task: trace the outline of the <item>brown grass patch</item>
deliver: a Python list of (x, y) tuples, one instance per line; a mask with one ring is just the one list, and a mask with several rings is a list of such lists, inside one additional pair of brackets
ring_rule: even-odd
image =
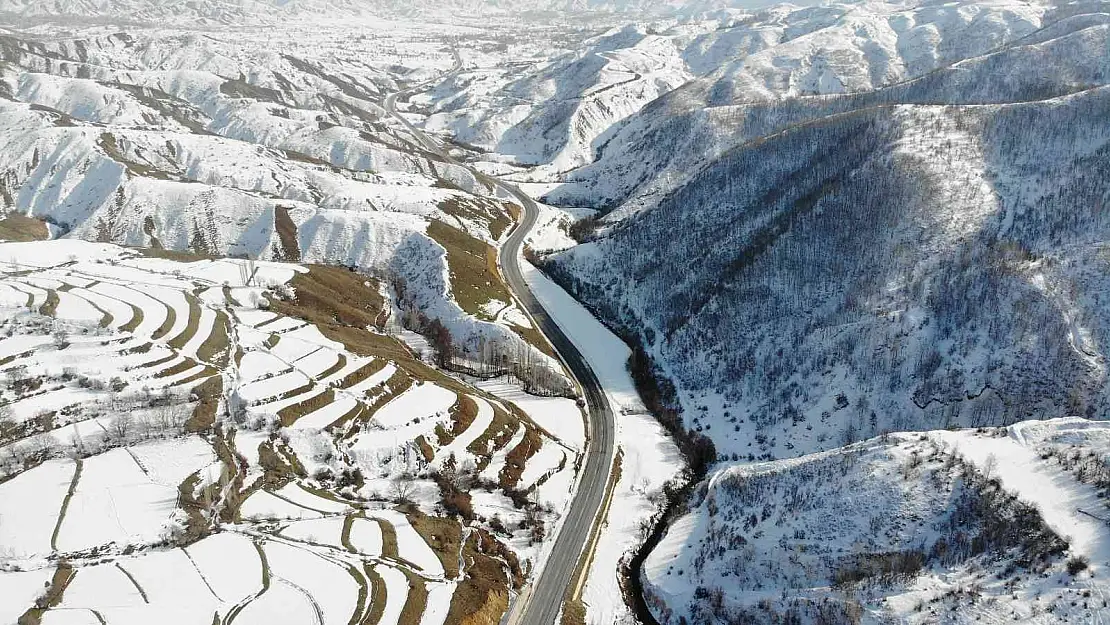
[(168, 172), (152, 167), (148, 164), (135, 161), (124, 154), (118, 143), (115, 135), (105, 132), (100, 135), (98, 145), (109, 158), (123, 165), (131, 174), (142, 177), (164, 180), (172, 179)]
[(452, 421), (452, 428), (449, 432), (441, 425), (437, 425), (436, 431), (440, 446), (445, 446), (467, 431), (476, 419), (478, 414), (478, 406), (474, 399), (468, 395), (460, 394), (459, 398), (450, 410), (450, 417)]
[(366, 420), (361, 418), (361, 414), (366, 410), (366, 406), (360, 402), (359, 402), (350, 410), (328, 426), (329, 429), (340, 431), (349, 423), (357, 419)]
[(40, 220), (13, 212), (9, 213), (0, 220), (0, 240), (12, 242), (29, 242), (49, 239), (49, 229), (45, 222)]
[(332, 403), (335, 399), (335, 394), (333, 389), (328, 388), (322, 392), (306, 400), (284, 408), (277, 413), (283, 427), (290, 427), (298, 420), (303, 417)]
[(45, 612), (61, 603), (65, 590), (72, 581), (77, 572), (67, 561), (60, 562), (44, 595), (37, 601), (36, 605), (25, 612), (18, 620), (18, 625), (39, 625)]
[(46, 301), (40, 306), (39, 312), (40, 314), (52, 317), (56, 315), (57, 308), (60, 302), (58, 292), (53, 289), (48, 289)]
[(186, 327), (178, 336), (170, 340), (167, 344), (172, 348), (180, 350), (194, 337), (198, 330), (201, 314), (201, 306), (198, 298), (185, 292), (184, 295), (187, 301), (189, 309), (189, 315)]
[(294, 289), (295, 298), (290, 301), (271, 299), (271, 310), (285, 315), (302, 319), (317, 325), (335, 324), (360, 328), (371, 326), (379, 327), (385, 322), (386, 301), (378, 290), (379, 284), (376, 280), (345, 268), (320, 265), (310, 265), (308, 273), (298, 273), (290, 283)]
[(484, 470), (490, 461), (493, 453), (507, 445), (514, 435), (519, 424), (518, 420), (496, 405), (493, 405), (494, 417), (492, 421), (485, 431), (468, 446), (467, 450), (478, 458), (478, 471)]
[(79, 457), (75, 462), (75, 468), (68, 491), (63, 500), (58, 518), (55, 525), (51, 538), (50, 544), (52, 550), (57, 551), (57, 539), (66, 516), (67, 511), (79, 481), (83, 466), (83, 462)]
[(378, 625), (383, 617), (387, 600), (387, 591), (386, 584), (383, 578), (374, 570), (370, 564), (366, 563), (364, 567), (367, 577), (370, 582), (370, 609), (362, 621), (360, 625)]
[(421, 451), (421, 454), (425, 462), (430, 462), (434, 460), (435, 454), (434, 450), (428, 442), (425, 436), (421, 435), (414, 441)]
[(514, 205), (507, 203), (500, 203), (483, 199), (474, 199), (456, 196), (452, 196), (439, 203), (438, 208), (446, 214), (485, 225), (493, 240), (499, 240), (516, 218), (509, 207)]
[(323, 380), (328, 378), (337, 373), (345, 367), (347, 363), (347, 359), (345, 355), (341, 353), (337, 353), (337, 362), (316, 376), (317, 380)]
[(198, 398), (198, 402), (192, 414), (185, 424), (185, 431), (191, 433), (197, 433), (209, 431), (214, 425), (219, 402), (223, 395), (223, 381), (221, 376), (214, 376), (192, 389), (191, 394)]
[(400, 560), (396, 531), (392, 524), (387, 521), (380, 519), (375, 519), (381, 529), (383, 542), (382, 553), (384, 557), (396, 560)]
[(525, 434), (521, 442), (508, 453), (505, 464), (499, 474), (499, 484), (505, 491), (515, 489), (525, 469), (527, 461), (539, 451), (543, 444), (543, 440), (536, 430), (525, 425)]
[(123, 302), (131, 308), (132, 312), (132, 317), (128, 322), (120, 327), (120, 330), (125, 332), (134, 333), (144, 320), (145, 318), (142, 309), (134, 305), (127, 302)]
[(278, 104), (284, 104), (284, 98), (281, 92), (273, 89), (255, 85), (240, 79), (232, 79), (221, 83), (220, 88), (221, 93), (232, 98), (249, 99)]
[(263, 486), (266, 490), (278, 490), (297, 478), (297, 467), (290, 462), (288, 456), (275, 450), (271, 440), (260, 444), (258, 449), (260, 466), (264, 471)]
[(580, 600), (566, 600), (563, 605), (563, 611), (560, 625), (585, 625), (586, 609), (585, 604)]
[(483, 310), (483, 306), (494, 300), (511, 303), (512, 299), (497, 269), (497, 253), (495, 249), (483, 242), (438, 220), (431, 220), (426, 233), (445, 249), (454, 299), (465, 312), (481, 319), (492, 320), (491, 316)]
[(174, 383), (172, 386), (185, 386), (202, 381), (219, 374), (218, 370), (210, 366), (205, 366), (203, 370), (180, 381)]
[(347, 567), (348, 572), (355, 581), (359, 588), (355, 611), (353, 613), (348, 625), (359, 625), (360, 621), (360, 616), (362, 616), (366, 608), (366, 603), (369, 593), (369, 583), (367, 578), (353, 565), (348, 564)]
[(175, 376), (190, 370), (199, 365), (198, 363), (192, 359), (186, 357), (184, 360), (172, 366), (162, 370), (155, 374), (154, 378), (165, 378)]
[(151, 336), (152, 340), (158, 340), (164, 338), (173, 328), (176, 322), (176, 310), (171, 306), (163, 302), (161, 303), (167, 309), (167, 315), (164, 321), (158, 329)]
[(447, 579), (455, 579), (459, 576), (458, 565), (458, 558), (462, 537), (462, 527), (456, 520), (428, 516), (423, 514), (414, 506), (406, 506), (402, 508), (413, 527), (434, 551), (442, 564)]
[(222, 311), (216, 311), (216, 318), (209, 336), (198, 348), (198, 358), (215, 366), (222, 369), (227, 367), (230, 361), (229, 336), (230, 322), (228, 316)]
[(183, 251), (166, 249), (150, 248), (143, 248), (139, 250), (142, 255), (151, 258), (169, 260), (184, 263), (189, 263), (204, 260), (211, 260), (217, 257), (206, 254), (199, 254), (192, 251)]
[(506, 563), (492, 556), (487, 550), (497, 553), (505, 549), (480, 530), (471, 534), (464, 548), (464, 559), (470, 564), (466, 578), (459, 583), (453, 596), (446, 622), (467, 625), (495, 625), (499, 623), (508, 607), (509, 588), (510, 580), (505, 576), (504, 567)]
[(516, 333), (522, 339), (529, 344), (535, 347), (548, 356), (554, 359), (558, 360), (558, 356), (547, 340), (545, 336), (534, 327), (530, 326), (526, 328), (518, 326), (514, 324), (509, 324), (510, 329)]
[(407, 569), (401, 569), (408, 581), (409, 588), (406, 602), (398, 621), (399, 625), (419, 625), (421, 618), (427, 607), (428, 592), (424, 580)]
[(205, 507), (195, 498), (195, 490), (200, 481), (200, 474), (196, 472), (187, 477), (178, 487), (178, 505), (186, 514), (186, 530), (178, 545), (191, 544), (199, 540), (207, 534), (208, 528), (208, 522), (203, 512)]
[(352, 387), (369, 378), (373, 375), (381, 371), (388, 364), (387, 361), (380, 359), (375, 359), (351, 373), (345, 376), (339, 383), (338, 388), (343, 389), (347, 389)]
[[(172, 361), (178, 357), (177, 354), (170, 354), (170, 355), (150, 362), (138, 365), (138, 368), (156, 368), (166, 364)], [(149, 347), (148, 349), (140, 353), (145, 353), (149, 351)]]
[(281, 260), (292, 262), (299, 262), (301, 258), (297, 234), (297, 227), (290, 215), (289, 208), (278, 206), (274, 208), (275, 229), (281, 248)]

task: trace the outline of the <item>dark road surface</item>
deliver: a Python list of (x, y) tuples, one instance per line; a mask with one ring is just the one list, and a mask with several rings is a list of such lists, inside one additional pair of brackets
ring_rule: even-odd
[[(565, 513), (555, 545), (539, 576), (521, 596), (506, 619), (509, 625), (552, 625), (556, 620), (568, 588), (573, 583), (578, 563), (589, 540), (604, 497), (615, 450), (615, 420), (609, 401), (595, 373), (568, 337), (575, 328), (562, 328), (556, 324), (526, 283), (521, 269), (523, 244), (539, 217), (539, 206), (516, 186), (482, 174), (451, 158), (443, 148), (396, 112), (397, 97), (406, 97), (428, 85), (423, 84), (409, 90), (390, 95), (385, 102), (385, 109), (403, 124), (425, 149), (452, 163), (467, 168), (483, 184), (500, 188), (514, 196), (524, 209), (521, 219), (501, 249), (500, 262), (504, 278), (518, 301), (551, 343), (582, 389), (589, 411), (587, 448), (578, 488), (570, 507)], [(462, 65), (456, 53), (456, 73)]]

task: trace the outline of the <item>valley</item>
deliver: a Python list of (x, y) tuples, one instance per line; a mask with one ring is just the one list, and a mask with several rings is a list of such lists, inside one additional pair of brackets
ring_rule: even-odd
[(1106, 385), (1109, 5), (1099, 0), (849, 1), (794, 6), (723, 0), (399, 3), (382, 0), (0, 1), (0, 594), (0, 623), (318, 623), (437, 625), (1104, 622), (1108, 609)]

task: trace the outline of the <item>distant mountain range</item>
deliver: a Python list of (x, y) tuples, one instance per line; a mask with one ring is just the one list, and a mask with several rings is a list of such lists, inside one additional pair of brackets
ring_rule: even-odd
[(727, 8), (748, 8), (773, 4), (765, 0), (527, 0), (522, 2), (503, 0), (449, 0), (445, 2), (384, 0), (198, 0), (187, 2), (165, 0), (0, 0), (0, 13), (15, 14), (31, 18), (54, 17), (74, 17), (127, 20), (141, 22), (171, 19), (187, 19), (219, 23), (264, 22), (294, 15), (332, 17), (355, 15), (411, 16), (426, 13), (458, 13), (462, 14), (552, 11), (566, 12), (589, 11), (658, 16), (679, 14), (694, 15)]

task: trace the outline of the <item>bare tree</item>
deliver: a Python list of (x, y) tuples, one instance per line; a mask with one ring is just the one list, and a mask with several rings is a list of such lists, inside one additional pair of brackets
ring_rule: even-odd
[(4, 441), (15, 437), (16, 423), (14, 419), (11, 407), (5, 403), (0, 406), (0, 441)]
[(128, 413), (122, 413), (114, 418), (111, 422), (109, 428), (110, 435), (122, 442), (126, 440), (134, 425), (134, 418)]
[(394, 478), (391, 482), (389, 493), (390, 499), (399, 504), (405, 504), (410, 503), (415, 490), (412, 476), (408, 474), (403, 474)]

